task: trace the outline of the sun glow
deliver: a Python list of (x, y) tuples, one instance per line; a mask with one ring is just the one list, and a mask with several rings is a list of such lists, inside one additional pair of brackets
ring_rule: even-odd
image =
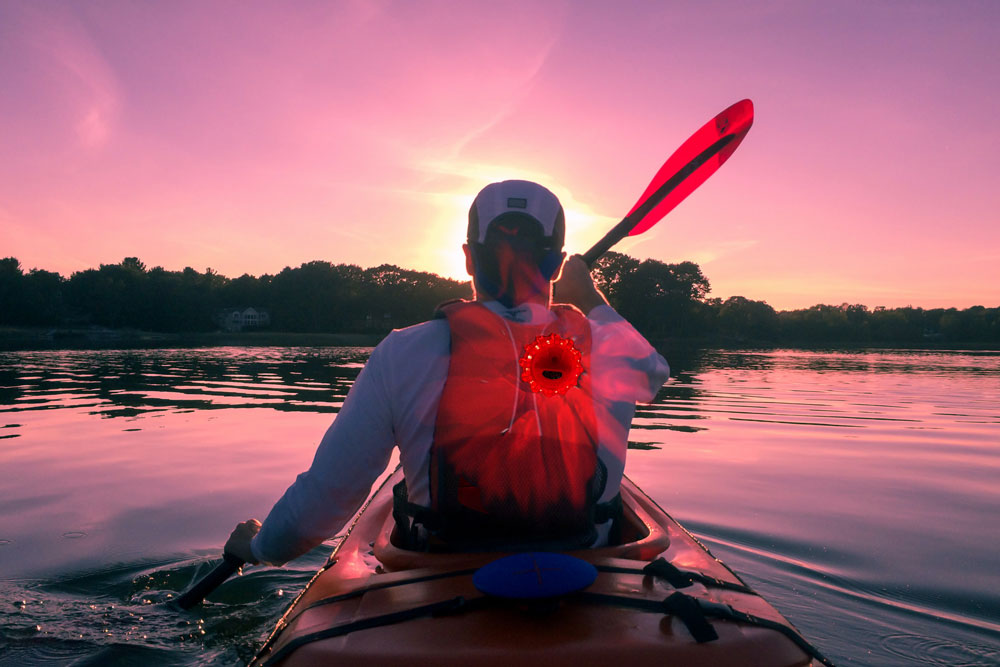
[(431, 195), (433, 207), (437, 212), (433, 221), (429, 224), (425, 242), (418, 250), (417, 255), (423, 258), (428, 270), (448, 278), (461, 281), (469, 280), (461, 245), (465, 243), (466, 237), (468, 209), (475, 194), (463, 193), (441, 193)]
[(545, 172), (522, 167), (510, 167), (499, 164), (472, 163), (457, 160), (446, 163), (431, 163), (423, 166), (426, 171), (448, 180), (449, 186), (446, 191), (428, 194), (431, 206), (436, 212), (434, 220), (428, 227), (427, 241), (417, 250), (430, 270), (450, 278), (463, 281), (469, 279), (461, 246), (466, 240), (468, 210), (477, 192), (490, 183), (514, 179), (530, 180), (546, 186), (558, 197), (564, 208), (566, 217), (567, 233), (565, 249), (567, 254), (582, 253), (601, 237), (618, 219), (595, 211), (589, 204), (577, 198), (570, 187)]

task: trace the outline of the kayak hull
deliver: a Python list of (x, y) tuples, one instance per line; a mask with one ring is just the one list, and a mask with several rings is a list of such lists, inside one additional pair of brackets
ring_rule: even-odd
[[(597, 567), (597, 578), (585, 591), (554, 600), (515, 601), (492, 598), (477, 591), (472, 581), (475, 570), (505, 553), (423, 553), (401, 549), (393, 543), (392, 485), (403, 478), (397, 469), (362, 510), (327, 564), (293, 603), (256, 659), (253, 665), (469, 665), (496, 666), (608, 664), (617, 660), (629, 665), (692, 665), (725, 667), (818, 665), (801, 645), (792, 640), (789, 622), (626, 478), (622, 485), (625, 525), (622, 545), (570, 552)], [(763, 623), (789, 627), (788, 633), (735, 619), (714, 618), (709, 622), (715, 639), (697, 641), (698, 624), (691, 626), (685, 614), (665, 612), (664, 600), (678, 593), (682, 603), (692, 599), (708, 608), (728, 608)], [(643, 570), (656, 559), (667, 561), (666, 570), (694, 574), (695, 582), (679, 582), (673, 577)]]

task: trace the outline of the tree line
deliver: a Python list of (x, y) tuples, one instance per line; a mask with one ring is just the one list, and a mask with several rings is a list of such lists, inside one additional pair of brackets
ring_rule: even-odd
[(228, 308), (255, 308), (268, 310), (274, 331), (326, 333), (379, 331), (425, 320), (438, 303), (469, 294), (468, 284), (424, 272), (408, 270), (388, 264), (365, 269), (352, 265), (315, 261), (293, 268), (287, 267), (275, 275), (253, 276), (246, 274), (232, 280), (210, 269), (200, 272), (187, 266), (183, 271), (169, 271), (159, 266), (149, 270), (138, 258), (128, 257), (118, 264), (102, 264), (99, 268), (75, 272), (67, 279), (55, 273), (36, 269), (24, 273), (17, 258), (0, 259), (0, 325), (27, 326), (97, 326), (165, 332), (204, 332), (219, 329), (219, 313)]
[[(67, 279), (56, 273), (35, 269), (25, 272), (15, 257), (0, 259), (0, 326), (99, 326), (165, 332), (201, 332), (219, 329), (218, 313), (228, 307), (268, 309), (272, 330), (315, 333), (382, 332), (426, 320), (440, 302), (472, 295), (469, 283), (387, 264), (365, 269), (355, 265), (315, 261), (271, 275), (253, 276), (246, 274), (232, 280), (213, 271), (149, 269), (136, 257), (125, 258), (121, 263), (75, 272)], [(859, 304), (817, 305), (810, 308), (778, 312), (767, 303), (736, 295), (724, 300), (710, 296), (710, 281), (693, 261), (670, 264), (651, 259), (642, 261), (621, 253), (609, 252), (597, 264), (592, 275), (613, 306), (651, 340), (696, 339), (709, 343), (801, 345), (830, 344), (982, 345), (1000, 347), (1000, 308), (973, 307), (968, 309), (874, 308)]]
[(703, 338), (715, 343), (782, 345), (852, 344), (861, 345), (978, 345), (1000, 348), (1000, 309), (977, 306), (962, 310), (951, 308), (924, 309), (912, 307), (870, 309), (863, 304), (816, 305), (809, 308), (778, 312), (765, 302), (738, 296), (722, 299), (709, 297), (710, 283), (696, 263), (667, 264), (654, 260), (641, 261), (620, 253), (610, 252), (599, 260), (595, 269), (595, 280), (618, 311), (653, 341), (668, 338)]

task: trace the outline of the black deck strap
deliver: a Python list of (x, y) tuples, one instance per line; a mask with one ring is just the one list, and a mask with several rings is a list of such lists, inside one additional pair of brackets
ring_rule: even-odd
[(673, 581), (666, 575), (670, 571), (656, 564), (661, 558), (641, 569), (606, 565), (595, 565), (599, 572), (623, 574), (632, 574), (650, 576), (656, 576), (664, 579), (675, 588), (683, 588), (695, 583), (700, 583), (707, 587), (733, 591), (756, 596), (760, 594), (744, 584), (738, 584), (726, 581), (700, 573), (680, 570), (665, 560), (664, 562), (679, 573), (678, 580), (679, 585)]
[(425, 617), (450, 615), (480, 608), (492, 602), (485, 597), (468, 599), (462, 596), (382, 615), (363, 619), (331, 627), (293, 639), (283, 647), (266, 658), (263, 664), (266, 667), (277, 664), (303, 645), (348, 634), (353, 632), (385, 626)]
[(679, 569), (668, 561), (661, 557), (651, 562), (642, 569), (643, 573), (665, 579), (669, 583), (675, 588), (684, 588), (693, 584), (694, 580), (691, 573), (685, 572)]
[(374, 584), (353, 590), (349, 592), (322, 599), (312, 603), (297, 614), (296, 618), (302, 613), (311, 609), (329, 604), (340, 602), (361, 596), (369, 592), (401, 586), (449, 578), (464, 576), (470, 576), (475, 573), (478, 568), (468, 568), (470, 569), (457, 570), (383, 583)]
[(669, 583), (675, 588), (684, 588), (696, 583), (701, 583), (707, 587), (724, 589), (754, 595), (759, 595), (755, 591), (746, 585), (729, 582), (700, 573), (681, 570), (668, 561), (661, 557), (651, 562), (642, 569), (643, 573), (665, 579)]
[(346, 593), (331, 596), (314, 602), (300, 610), (296, 610), (296, 614), (283, 625), (288, 626), (306, 612), (315, 608), (348, 600), (359, 597), (369, 592), (406, 585), (462, 576), (470, 576), (476, 572), (476, 568), (457, 570), (418, 577), (371, 585), (356, 589)]
[(718, 635), (715, 629), (708, 620), (697, 599), (680, 592), (675, 592), (666, 598), (662, 604), (665, 613), (675, 616), (682, 621), (697, 643), (704, 643), (717, 640)]
[(697, 643), (704, 643), (718, 639), (718, 635), (707, 619), (699, 604), (699, 600), (680, 592), (675, 592), (663, 600), (648, 599), (609, 594), (584, 592), (573, 594), (572, 598), (584, 602), (615, 606), (642, 611), (676, 616), (683, 622)]
[[(678, 616), (687, 626), (693, 637), (695, 633), (682, 614), (689, 613), (685, 608), (693, 603), (700, 609), (700, 613), (705, 619), (710, 618), (733, 621), (764, 628), (779, 632), (790, 640), (809, 657), (818, 661), (826, 667), (834, 667), (833, 663), (824, 656), (792, 627), (784, 623), (756, 616), (733, 609), (730, 605), (710, 601), (676, 592), (663, 601), (609, 594), (592, 593), (584, 591), (571, 596), (583, 602), (610, 605), (654, 613), (666, 613)], [(684, 601), (675, 596), (681, 596), (691, 602)]]
[(792, 627), (787, 624), (753, 615), (734, 609), (730, 605), (698, 599), (698, 603), (705, 615), (710, 617), (740, 622), (777, 631), (789, 639), (808, 656), (818, 661), (827, 667), (834, 667), (833, 663), (821, 653)]

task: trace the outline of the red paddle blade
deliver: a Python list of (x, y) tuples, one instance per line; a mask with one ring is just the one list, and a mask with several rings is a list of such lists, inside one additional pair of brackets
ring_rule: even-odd
[(649, 229), (682, 201), (716, 171), (732, 154), (746, 135), (753, 122), (753, 104), (748, 98), (725, 109), (696, 132), (669, 157), (626, 217), (636, 214), (642, 217), (628, 235), (638, 235)]

